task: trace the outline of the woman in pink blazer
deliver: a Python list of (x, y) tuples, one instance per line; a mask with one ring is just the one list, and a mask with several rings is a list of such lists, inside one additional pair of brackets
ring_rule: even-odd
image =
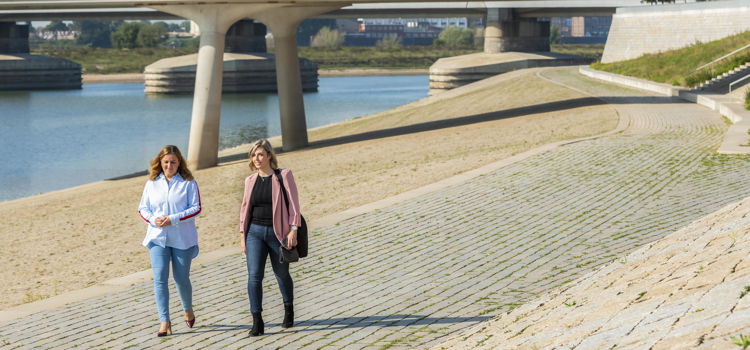
[[(297, 230), (301, 223), (297, 188), (291, 170), (278, 168), (277, 159), (267, 139), (257, 140), (251, 147), (249, 154), (249, 167), (254, 173), (246, 178), (243, 198), (240, 211), (239, 231), (242, 233), (241, 246), (246, 256), (248, 275), (247, 286), (253, 323), (249, 336), (256, 336), (264, 334), (264, 325), (262, 317), (262, 281), (267, 258), (270, 254), (272, 267), (280, 288), (284, 304), (285, 311), (282, 327), (289, 328), (293, 326), (293, 283), (289, 270), (289, 264), (280, 262), (280, 246), (290, 249), (297, 245)], [(281, 191), (286, 191), (289, 202), (287, 206)], [(283, 188), (276, 176), (281, 176), (284, 184)]]

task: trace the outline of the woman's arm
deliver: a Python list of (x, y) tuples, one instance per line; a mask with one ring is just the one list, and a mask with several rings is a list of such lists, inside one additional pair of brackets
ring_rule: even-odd
[(243, 198), (240, 207), (238, 226), (238, 232), (245, 234), (245, 228), (242, 221), (246, 219), (247, 211), (247, 206), (249, 206), (249, 202), (248, 193), (249, 195), (248, 187), (250, 182), (251, 176), (248, 176), (245, 180), (244, 188), (243, 193)]
[(168, 216), (170, 222), (166, 224), (177, 225), (183, 222), (193, 221), (201, 213), (202, 209), (200, 194), (196, 180), (190, 180), (187, 185), (185, 196), (187, 196), (187, 209)]
[(149, 188), (149, 182), (147, 182), (144, 188), (141, 200), (140, 201), (138, 209), (139, 214), (143, 220), (153, 227), (157, 227), (155, 220), (156, 219), (151, 208), (151, 204), (149, 199), (150, 195)]
[(281, 174), (284, 179), (286, 189), (290, 203), (289, 204), (288, 221), (290, 225), (299, 226), (301, 225), (301, 217), (299, 201), (299, 197), (297, 187), (291, 170), (288, 169)]

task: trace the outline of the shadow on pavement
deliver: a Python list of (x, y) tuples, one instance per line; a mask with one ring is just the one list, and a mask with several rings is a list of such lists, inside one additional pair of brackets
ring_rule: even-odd
[[(449, 324), (470, 322), (471, 323), (478, 323), (489, 319), (493, 316), (459, 317), (431, 317), (423, 315), (387, 315), (383, 316), (349, 317), (318, 320), (304, 320), (295, 322), (294, 328), (284, 330), (280, 332), (269, 332), (269, 328), (273, 329), (280, 327), (280, 323), (265, 323), (265, 335), (270, 335), (278, 333), (299, 332), (308, 332), (312, 331), (375, 327), (396, 327), (441, 324)], [(196, 327), (194, 331), (182, 334), (195, 333), (218, 332), (229, 331), (246, 331), (252, 328), (250, 324), (237, 325), (219, 324), (210, 324)]]
[[(449, 119), (426, 122), (403, 126), (372, 131), (310, 142), (308, 147), (302, 149), (313, 149), (364, 141), (437, 130), (486, 122), (512, 118), (526, 115), (552, 112), (592, 106), (612, 104), (651, 104), (674, 103), (689, 103), (678, 98), (662, 96), (607, 96), (603, 97), (585, 97), (521, 107)], [(241, 153), (218, 158), (218, 163), (230, 162), (247, 159), (247, 154)], [(145, 175), (147, 172), (143, 171), (106, 180), (116, 180)], [(280, 146), (275, 149), (277, 154), (285, 153)]]

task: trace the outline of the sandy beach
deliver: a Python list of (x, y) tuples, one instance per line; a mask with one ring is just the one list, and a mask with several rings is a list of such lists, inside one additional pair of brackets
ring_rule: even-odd
[[(586, 95), (538, 78), (536, 69), (526, 69), (502, 75), (376, 114), (310, 130), (311, 148), (279, 154), (279, 166), (293, 169), (299, 188), (303, 212), (312, 224), (317, 218), (378, 200), (446, 178), (548, 143), (598, 134), (615, 128), (619, 116), (607, 105), (586, 106), (576, 101)], [(119, 180), (104, 181), (0, 203), (5, 219), (0, 229), (0, 253), (5, 259), (4, 268), (0, 271), (1, 309), (82, 288), (110, 279), (150, 268), (146, 251), (140, 244), (146, 228), (137, 213), (137, 207), (146, 177), (141, 176)], [(236, 228), (243, 181), (250, 171), (244, 158), (247, 146), (222, 151), (221, 155), (235, 160), (222, 162), (219, 166), (194, 172), (201, 189), (204, 210), (197, 220), (201, 253), (228, 247), (239, 247), (239, 235)], [(106, 81), (104, 77), (86, 76), (89, 83)], [(117, 79), (137, 79), (135, 75), (118, 75)], [(273, 145), (281, 146), (279, 138), (272, 138)], [(566, 68), (572, 75), (575, 68)], [(552, 104), (562, 108), (548, 108)]]

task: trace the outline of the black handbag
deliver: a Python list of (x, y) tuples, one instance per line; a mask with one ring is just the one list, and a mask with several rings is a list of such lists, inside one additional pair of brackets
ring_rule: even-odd
[[(305, 216), (301, 216), (301, 224), (298, 228), (297, 233), (297, 240), (298, 244), (292, 249), (297, 251), (298, 258), (305, 258), (308, 254), (308, 231), (306, 221), (304, 217)], [(288, 212), (289, 209), (289, 200), (287, 196), (286, 189), (283, 179), (280, 175), (280, 170), (275, 168), (274, 172), (279, 180), (281, 186), (281, 190), (285, 203)], [(281, 252), (280, 256), (283, 260), (284, 252)], [(283, 246), (281, 250), (285, 250)]]
[(280, 248), (280, 257), (279, 259), (281, 263), (288, 263), (295, 262), (299, 261), (299, 256), (298, 251), (296, 247), (294, 247), (291, 249), (287, 249), (282, 246)]

